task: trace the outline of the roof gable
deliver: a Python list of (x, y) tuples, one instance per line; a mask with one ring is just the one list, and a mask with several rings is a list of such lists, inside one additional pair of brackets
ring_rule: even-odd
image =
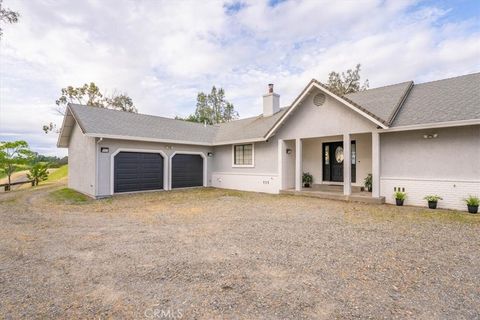
[(267, 139), (272, 136), (294, 111), (304, 100), (305, 98), (309, 96), (310, 92), (315, 89), (318, 89), (357, 113), (379, 126), (383, 128), (387, 128), (387, 122), (369, 111), (361, 106), (350, 100), (339, 96), (330, 91), (325, 85), (318, 81), (313, 78), (306, 87), (302, 91), (285, 113), (281, 116), (268, 133), (265, 138)]

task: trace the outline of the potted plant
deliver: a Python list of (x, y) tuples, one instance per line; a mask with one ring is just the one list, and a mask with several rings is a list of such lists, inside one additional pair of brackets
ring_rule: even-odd
[(478, 213), (478, 209), (480, 201), (480, 198), (475, 196), (470, 195), (466, 200), (465, 198), (466, 205), (467, 203), (468, 212), (471, 213), (475, 214)]
[(313, 176), (308, 172), (304, 172), (303, 175), (302, 179), (304, 187), (309, 188), (311, 185), (313, 181)]
[(364, 180), (364, 185), (368, 192), (372, 192), (372, 174), (368, 174), (366, 178)]
[(396, 205), (399, 206), (403, 206), (404, 201), (406, 198), (406, 194), (405, 192), (397, 191), (394, 193), (394, 197), (396, 201)]
[(437, 207), (438, 200), (443, 200), (443, 198), (437, 195), (428, 195), (423, 198), (428, 201), (428, 207), (431, 209), (436, 209)]

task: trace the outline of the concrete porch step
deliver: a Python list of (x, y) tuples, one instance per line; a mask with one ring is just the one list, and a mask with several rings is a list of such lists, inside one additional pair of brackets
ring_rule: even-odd
[[(342, 192), (343, 194), (343, 185), (325, 184), (313, 184), (311, 189), (314, 191), (321, 191), (330, 192), (328, 191), (335, 192)], [(357, 186), (351, 186), (352, 192), (354, 193), (363, 191), (363, 187)]]
[(385, 203), (385, 197), (381, 197), (377, 198), (371, 197), (370, 193), (363, 192), (346, 196), (341, 193), (337, 192), (319, 191), (314, 189), (310, 190), (295, 191), (295, 190), (290, 189), (288, 190), (281, 190), (280, 193), (283, 194), (287, 194), (299, 196), (313, 197), (317, 198), (333, 200), (351, 201), (364, 203), (377, 204), (381, 204)]

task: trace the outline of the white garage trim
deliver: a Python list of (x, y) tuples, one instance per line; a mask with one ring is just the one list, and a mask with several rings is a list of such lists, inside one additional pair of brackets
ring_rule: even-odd
[(203, 186), (206, 187), (207, 185), (207, 159), (206, 155), (202, 152), (198, 152), (180, 151), (176, 151), (170, 156), (169, 161), (169, 181), (168, 185), (169, 189), (167, 190), (172, 190), (172, 163), (173, 157), (177, 154), (196, 155), (200, 155), (203, 159)]
[(161, 150), (144, 149), (124, 148), (119, 148), (111, 155), (110, 160), (110, 194), (114, 196), (114, 158), (118, 153), (123, 152), (127, 152), (150, 153), (157, 153), (162, 155), (163, 159), (163, 190), (167, 190), (168, 184), (168, 171), (167, 167), (168, 157), (166, 153)]

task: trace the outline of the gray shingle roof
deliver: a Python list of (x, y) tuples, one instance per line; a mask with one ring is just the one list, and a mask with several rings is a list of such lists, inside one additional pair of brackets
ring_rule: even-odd
[(151, 139), (174, 140), (208, 144), (212, 142), (216, 133), (216, 128), (212, 126), (205, 126), (201, 124), (155, 116), (131, 113), (87, 106), (71, 104), (70, 108), (84, 133), (91, 134), (121, 136), (144, 138)]
[[(174, 141), (181, 143), (204, 144), (206, 145), (227, 143), (232, 141), (253, 140), (257, 140), (262, 139), (277, 120), (279, 119), (286, 109), (282, 109), (272, 116), (268, 117), (259, 116), (239, 120), (223, 124), (205, 126), (202, 124), (167, 118), (149, 115), (137, 114), (118, 111), (75, 104), (70, 104), (70, 109), (78, 122), (84, 133), (97, 136), (115, 136), (141, 138), (157, 140)], [(66, 144), (63, 140), (61, 144)]]
[(379, 118), (387, 125), (391, 123), (392, 118), (406, 95), (413, 84), (412, 80), (411, 81), (405, 82), (387, 86), (371, 89), (364, 91), (348, 94), (343, 97), (348, 100), (352, 101)]
[(214, 142), (215, 144), (219, 144), (231, 141), (248, 140), (263, 138), (281, 116), (285, 113), (288, 108), (282, 108), (280, 111), (273, 115), (268, 117), (258, 116), (234, 121), (217, 125), (218, 129)]
[[(480, 73), (414, 85), (411, 81), (349, 94), (341, 97), (388, 126), (401, 126), (463, 120), (480, 119)], [(70, 109), (84, 133), (100, 137), (112, 137), (166, 141), (195, 144), (210, 145), (228, 144), (235, 141), (262, 140), (279, 121), (285, 121), (282, 117), (289, 108), (282, 108), (278, 113), (269, 117), (257, 116), (212, 126), (155, 116), (123, 112), (74, 104), (70, 104)], [(58, 143), (60, 147), (67, 147), (73, 120), (67, 112)], [(311, 80), (321, 85), (325, 86), (315, 80)]]
[(401, 126), (442, 122), (463, 120), (480, 119), (480, 73), (476, 73), (457, 77), (414, 85), (393, 123), (393, 126)]

